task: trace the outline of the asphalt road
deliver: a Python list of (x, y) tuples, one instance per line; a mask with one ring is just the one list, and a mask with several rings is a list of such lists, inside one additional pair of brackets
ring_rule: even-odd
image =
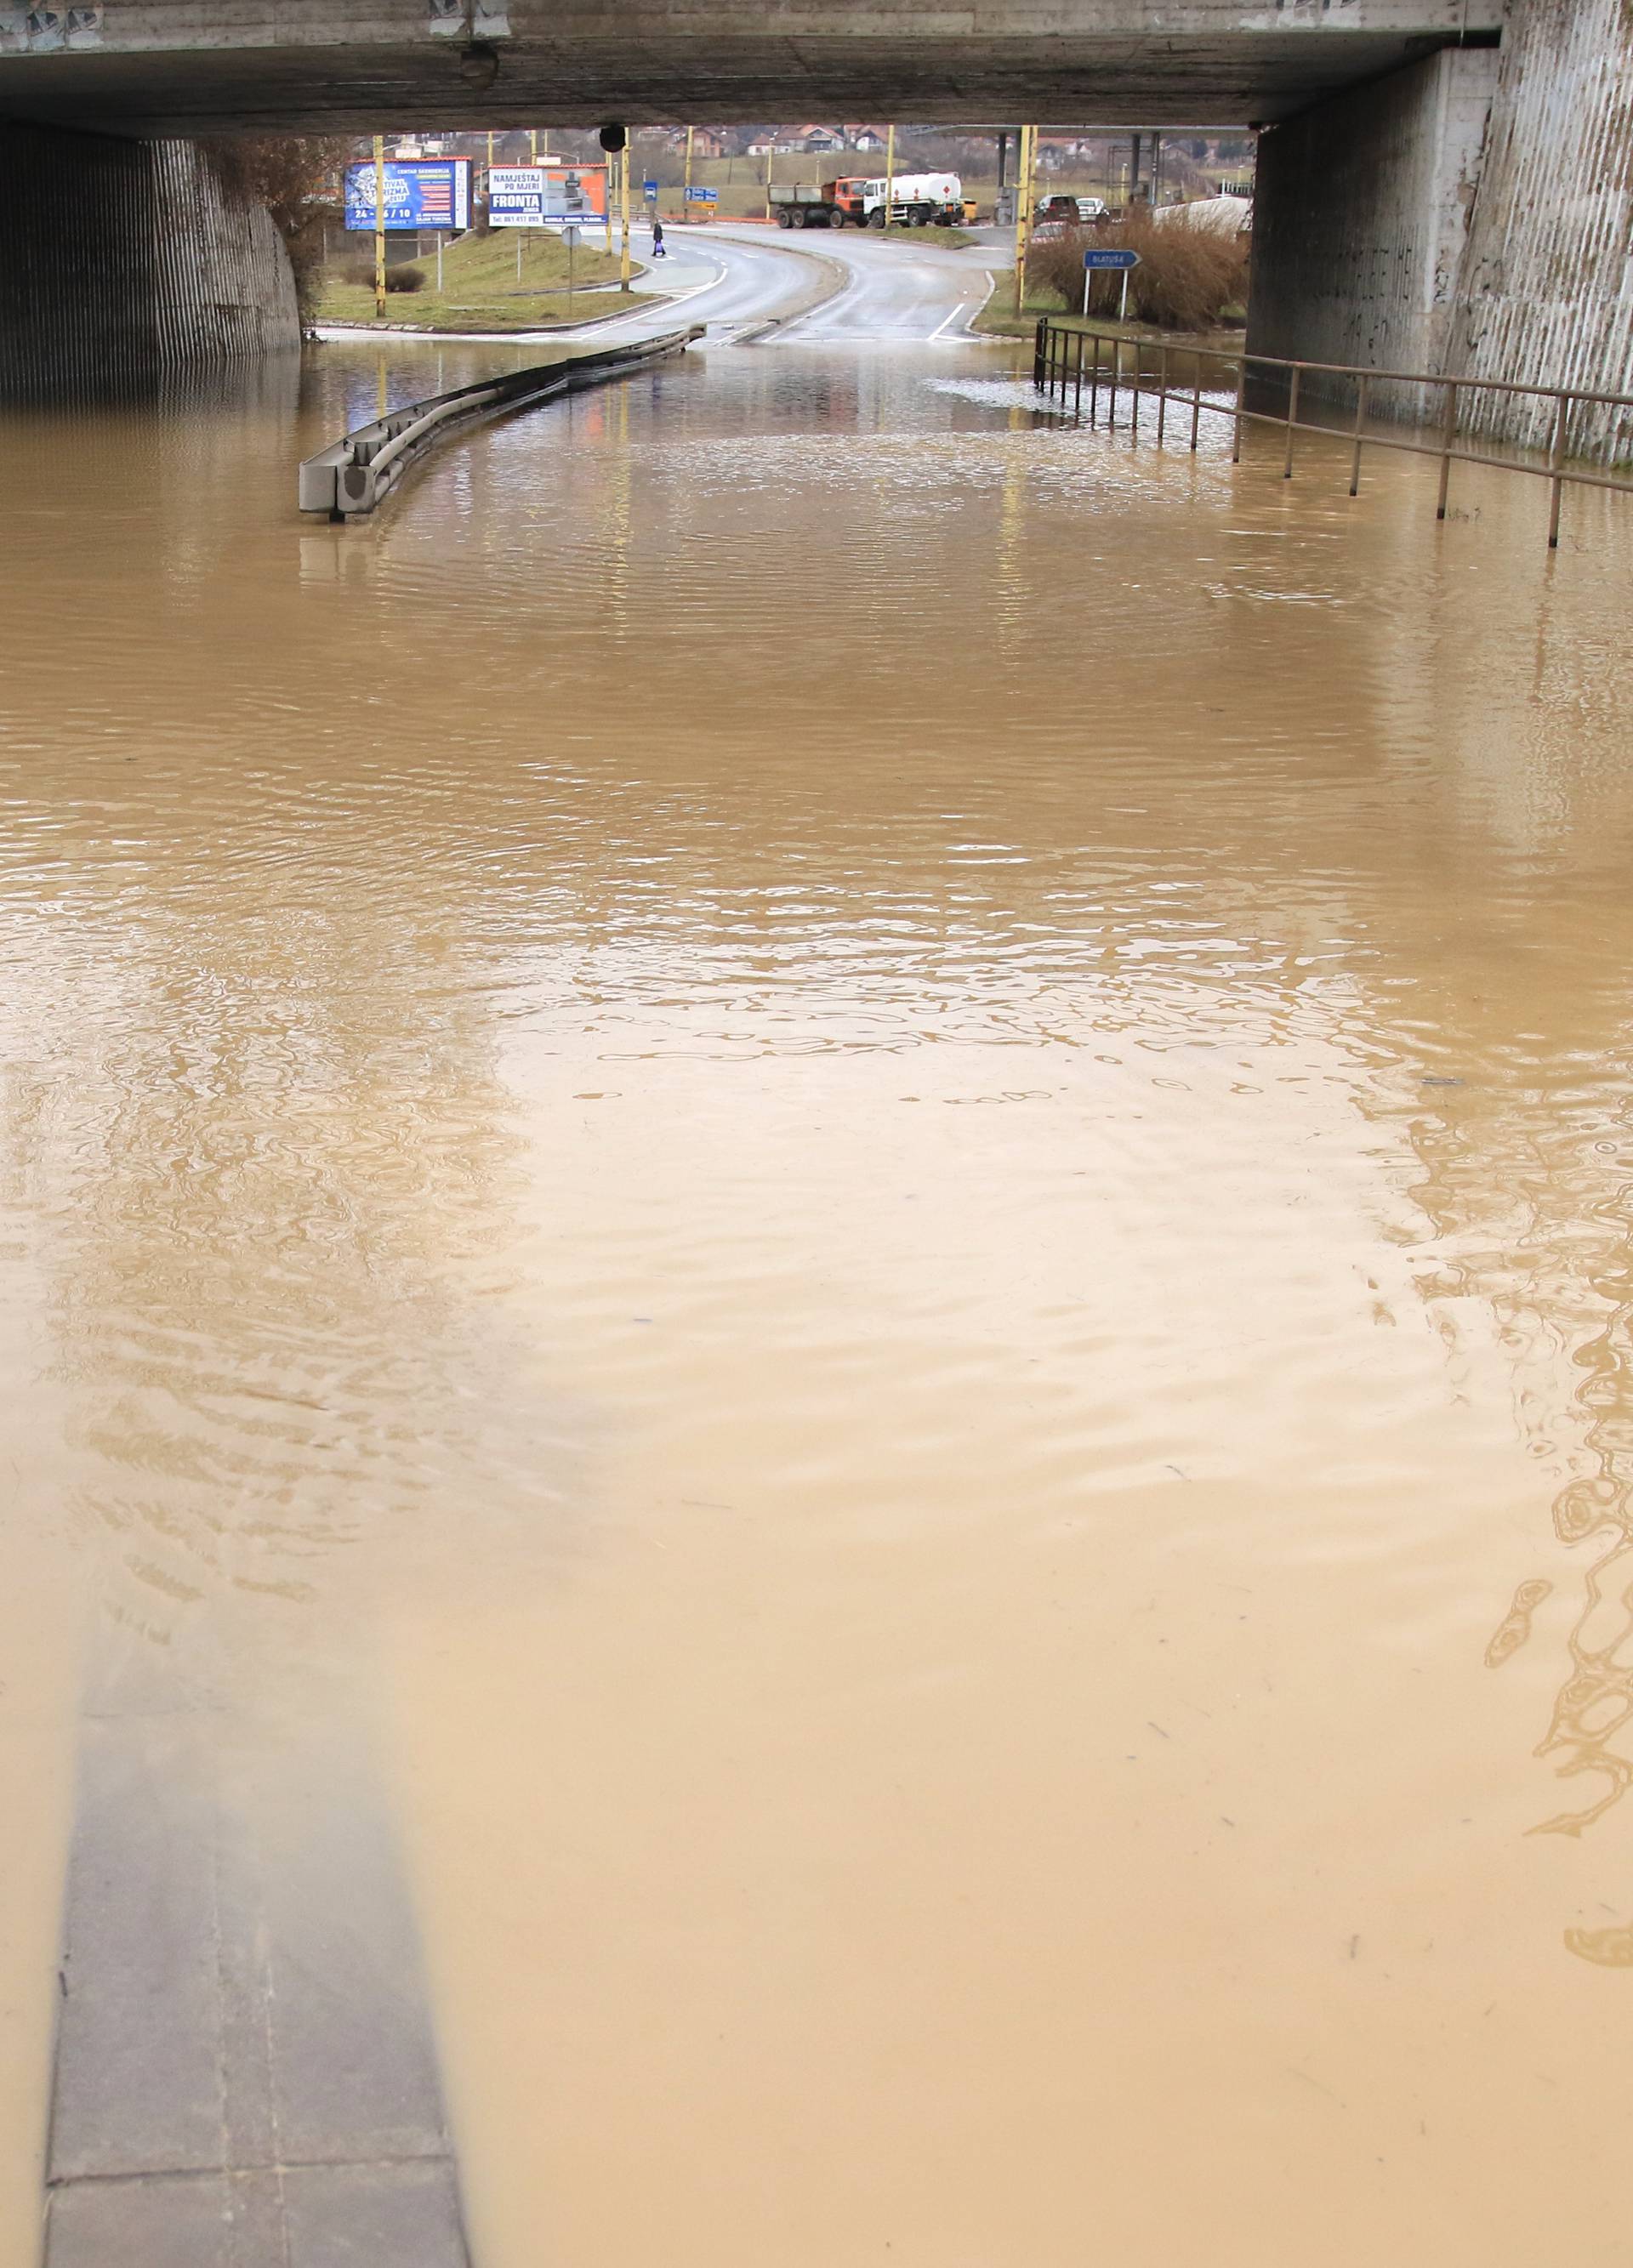
[[(902, 241), (885, 242), (853, 230), (787, 233), (749, 225), (718, 225), (665, 230), (669, 259), (651, 266), (636, 287), (672, 294), (662, 306), (596, 327), (586, 338), (632, 340), (687, 322), (706, 323), (711, 339), (730, 339), (771, 323), (765, 342), (790, 344), (970, 342), (969, 321), (986, 299), (992, 271), (1004, 263), (1002, 249), (983, 244), (952, 251)], [(633, 244), (639, 258), (651, 259), (647, 230), (636, 229)]]

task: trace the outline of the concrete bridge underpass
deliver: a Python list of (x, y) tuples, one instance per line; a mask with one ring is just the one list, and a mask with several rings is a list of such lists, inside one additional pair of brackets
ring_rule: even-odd
[(0, 11), (0, 114), (33, 122), (151, 136), (214, 133), (236, 128), (359, 131), (396, 128), (880, 115), (956, 122), (977, 114), (1142, 123), (1275, 121), (1446, 46), (1498, 39), (1503, 0), (986, 0), (951, 8), (898, 0), (780, 0), (772, 6), (716, 0), (683, 8), (665, 0), (109, 0), (103, 6)]
[[(299, 335), (287, 264), (265, 216), (249, 210), (191, 137), (224, 132), (883, 115), (927, 122), (1029, 115), (1046, 122), (1253, 124), (1262, 128), (1249, 345), (1264, 353), (1363, 366), (1633, 391), (1633, 305), (1625, 295), (1633, 205), (1633, 20), (1621, 0), (989, 0), (944, 7), (913, 0), (107, 0), (101, 5), (0, 8), (0, 182), (12, 220), (0, 254), (0, 394), (26, 396), (75, 380), (269, 352)], [(1578, 438), (1590, 451), (1623, 452), (1630, 438), (1607, 427)]]

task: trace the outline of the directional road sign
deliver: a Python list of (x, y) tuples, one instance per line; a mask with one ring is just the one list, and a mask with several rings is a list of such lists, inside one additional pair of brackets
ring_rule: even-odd
[(1119, 248), (1090, 248), (1083, 253), (1083, 266), (1086, 270), (1128, 271), (1141, 264), (1141, 256), (1136, 251)]
[(712, 188), (691, 188), (685, 192), (688, 201), (711, 204), (718, 202), (718, 191)]

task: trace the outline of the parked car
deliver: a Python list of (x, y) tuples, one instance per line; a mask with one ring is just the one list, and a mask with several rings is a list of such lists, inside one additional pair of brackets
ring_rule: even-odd
[(1097, 197), (1054, 194), (1041, 201), (1036, 210), (1035, 217), (1039, 224), (1059, 224), (1064, 226), (1090, 226), (1111, 218), (1110, 208), (1104, 200)]

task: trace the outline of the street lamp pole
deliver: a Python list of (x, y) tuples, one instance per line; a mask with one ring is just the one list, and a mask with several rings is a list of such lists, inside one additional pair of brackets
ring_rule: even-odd
[(621, 288), (627, 292), (631, 279), (630, 213), (630, 174), (632, 151), (628, 140), (619, 155), (621, 248), (620, 261)]

